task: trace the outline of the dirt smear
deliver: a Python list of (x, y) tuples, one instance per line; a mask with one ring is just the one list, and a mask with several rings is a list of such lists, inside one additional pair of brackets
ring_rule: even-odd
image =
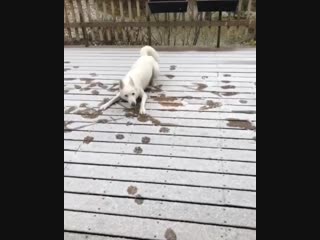
[(233, 127), (245, 130), (256, 130), (256, 127), (252, 125), (252, 123), (251, 122), (247, 120), (233, 119), (227, 119), (228, 123), (227, 126), (232, 127)]
[(77, 109), (77, 107), (73, 106), (70, 107), (66, 110), (64, 112), (65, 114), (69, 114)]
[(93, 119), (97, 118), (102, 115), (102, 111), (95, 110), (94, 108), (85, 108), (87, 109), (79, 110), (75, 112), (74, 113), (82, 116), (83, 118), (88, 119)]
[(197, 84), (197, 89), (198, 91), (202, 91), (207, 88), (208, 88), (208, 85), (201, 83), (197, 83), (196, 86)]
[(176, 76), (170, 74), (166, 74), (168, 75), (164, 75), (169, 79), (172, 79)]
[(214, 108), (218, 108), (222, 106), (222, 103), (218, 102), (215, 102), (211, 100), (207, 100), (206, 105), (201, 107), (200, 107), (199, 111), (206, 111)]
[(88, 78), (80, 78), (80, 81), (84, 81), (86, 84), (90, 84), (91, 82), (95, 80), (96, 79)]
[(222, 89), (235, 89), (236, 87), (232, 85), (224, 85), (226, 86), (221, 86)]
[(143, 122), (143, 123), (151, 121), (154, 126), (158, 126), (161, 125), (161, 122), (153, 117), (147, 114), (143, 115), (139, 114), (139, 106), (136, 108), (129, 109), (125, 109), (126, 114), (125, 115), (126, 117), (131, 118), (136, 118), (139, 122)]

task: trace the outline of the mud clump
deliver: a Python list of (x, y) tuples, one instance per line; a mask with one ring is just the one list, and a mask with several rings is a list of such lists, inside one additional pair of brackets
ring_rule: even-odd
[(139, 194), (138, 194), (135, 199), (135, 203), (139, 205), (141, 205), (145, 202), (144, 201), (143, 197)]
[(84, 138), (83, 143), (85, 144), (89, 144), (95, 139), (93, 137), (89, 136), (88, 136)]
[(124, 135), (120, 134), (117, 134), (116, 137), (117, 140), (123, 140), (125, 138)]
[(128, 194), (130, 195), (134, 195), (138, 192), (138, 188), (134, 186), (129, 186), (127, 190)]
[(148, 137), (143, 137), (142, 139), (142, 143), (145, 144), (149, 144), (151, 141), (152, 140)]
[(134, 152), (136, 154), (142, 154), (143, 153), (143, 149), (140, 147), (135, 147)]
[(170, 228), (168, 229), (167, 229), (164, 236), (165, 236), (166, 240), (177, 240), (177, 236), (175, 232)]
[(170, 129), (166, 127), (161, 127), (163, 128), (160, 128), (159, 132), (162, 133), (169, 133), (170, 131)]

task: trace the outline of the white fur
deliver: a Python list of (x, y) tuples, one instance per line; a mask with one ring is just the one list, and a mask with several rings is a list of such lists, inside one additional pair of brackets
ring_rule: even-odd
[(140, 114), (145, 114), (145, 104), (148, 97), (144, 90), (149, 86), (154, 86), (155, 82), (154, 82), (159, 75), (159, 66), (158, 64), (159, 60), (159, 56), (157, 52), (153, 48), (149, 46), (144, 46), (140, 51), (140, 55), (141, 55), (124, 78), (120, 82), (120, 91), (115, 97), (105, 104), (100, 107), (100, 110), (105, 110), (113, 104), (121, 99), (128, 101), (131, 106), (135, 106), (137, 98), (141, 97)]

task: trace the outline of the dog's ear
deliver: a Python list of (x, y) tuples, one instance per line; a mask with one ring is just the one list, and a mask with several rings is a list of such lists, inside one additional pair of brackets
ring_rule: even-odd
[(129, 82), (132, 87), (134, 87), (134, 82), (132, 78), (130, 76), (130, 81)]
[(120, 80), (120, 89), (123, 89), (124, 88), (124, 84), (122, 80)]

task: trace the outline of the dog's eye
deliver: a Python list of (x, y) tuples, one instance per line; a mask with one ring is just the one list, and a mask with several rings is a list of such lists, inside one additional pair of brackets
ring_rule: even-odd
[(135, 94), (136, 93), (132, 93), (133, 97)]
[(128, 95), (125, 95), (126, 98), (128, 98)]

